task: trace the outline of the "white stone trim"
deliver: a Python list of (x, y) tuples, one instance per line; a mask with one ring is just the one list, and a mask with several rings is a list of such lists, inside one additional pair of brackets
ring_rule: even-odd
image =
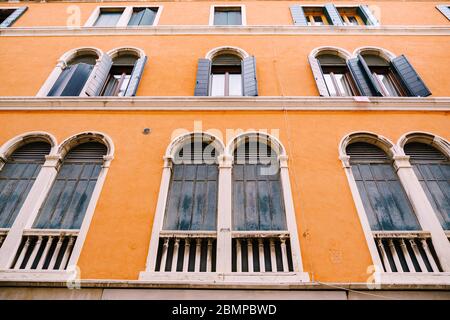
[[(46, 97), (49, 92), (64, 69), (67, 67), (68, 63), (78, 55), (85, 53), (91, 53), (97, 56), (97, 65), (103, 54), (102, 50), (94, 47), (80, 47), (78, 48), (72, 49), (63, 54), (58, 60), (57, 64), (50, 74), (49, 76), (40, 89), (36, 95), (36, 97)], [(85, 86), (80, 93), (83, 94)], [(96, 70), (92, 70), (91, 75), (94, 71)]]
[(45, 141), (49, 143), (51, 147), (50, 155), (56, 154), (57, 146), (57, 141), (54, 135), (44, 131), (31, 131), (16, 136), (12, 138), (0, 146), (0, 157), (6, 158), (10, 155), (17, 149), (22, 146), (31, 142), (38, 141)]
[(217, 47), (212, 49), (205, 55), (205, 59), (213, 60), (216, 56), (221, 54), (228, 53), (233, 54), (238, 56), (242, 59), (249, 57), (249, 54), (244, 50), (238, 47), (232, 46), (220, 46), (222, 47)]
[(364, 47), (359, 47), (354, 50), (353, 53), (353, 57), (355, 57), (363, 52), (367, 52), (371, 54), (377, 55), (389, 62), (397, 56), (393, 53), (383, 48), (374, 46), (362, 46)]
[(419, 131), (412, 131), (406, 133), (400, 137), (397, 143), (399, 150), (403, 151), (404, 146), (409, 142), (414, 141), (425, 143), (431, 145), (443, 153), (448, 157), (450, 157), (450, 142), (442, 137), (429, 132)]
[(345, 49), (339, 47), (333, 46), (322, 46), (314, 49), (313, 49), (309, 55), (310, 56), (314, 58), (315, 58), (321, 53), (331, 53), (337, 55), (342, 58), (346, 61), (352, 57), (351, 53)]
[(120, 47), (112, 49), (105, 54), (107, 54), (112, 58), (110, 59), (114, 59), (118, 56), (123, 52), (131, 52), (135, 54), (136, 54), (137, 58), (141, 58), (145, 56), (145, 52), (141, 49), (133, 46), (123, 46), (121, 47)]
[(246, 9), (246, 5), (239, 4), (233, 3), (229, 3), (231, 4), (222, 4), (218, 5), (218, 4), (211, 5), (210, 9), (209, 22), (209, 26), (218, 27), (237, 27), (235, 26), (215, 26), (214, 23), (214, 18), (215, 8), (220, 7), (240, 7), (241, 9), (241, 19), (242, 25), (240, 26), (247, 26)]

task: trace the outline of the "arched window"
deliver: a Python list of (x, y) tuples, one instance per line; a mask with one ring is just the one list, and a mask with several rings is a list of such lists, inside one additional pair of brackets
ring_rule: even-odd
[(104, 144), (97, 142), (86, 142), (72, 148), (65, 157), (53, 184), (41, 208), (33, 225), (34, 229), (80, 229), (84, 216), (98, 178), (103, 162), (103, 156), (107, 154), (107, 149)]
[(346, 152), (350, 159), (351, 169), (372, 231), (383, 231), (420, 230), (421, 228), (404, 189), (392, 165), (392, 161), (388, 156), (385, 151), (374, 145), (366, 142), (356, 142), (349, 144), (346, 148)]
[(64, 68), (47, 95), (50, 96), (79, 96), (89, 77), (96, 63), (96, 61), (99, 57), (94, 53), (89, 51), (85, 52), (82, 51), (76, 54), (77, 55), (67, 62), (67, 66)]
[(328, 90), (329, 96), (352, 96), (359, 95), (358, 90), (353, 80), (344, 58), (334, 54), (324, 52), (316, 56), (321, 68), (326, 85)]
[(408, 143), (404, 147), (405, 154), (410, 156), (410, 161), (413, 167), (414, 171), (428, 198), (444, 230), (450, 230), (450, 158), (431, 145), (419, 142), (413, 141)]
[(211, 96), (242, 96), (242, 75), (241, 60), (238, 56), (231, 54), (222, 54), (217, 56), (212, 60), (211, 75)]
[(0, 228), (10, 228), (12, 225), (24, 202), (40, 170), (42, 165), (45, 161), (45, 156), (49, 154), (51, 147), (48, 142), (36, 141), (24, 145), (15, 150), (6, 160), (6, 162), (0, 172)]

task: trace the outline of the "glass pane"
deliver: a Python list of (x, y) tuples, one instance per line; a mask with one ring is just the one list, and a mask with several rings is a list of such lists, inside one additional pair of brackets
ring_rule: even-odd
[(228, 12), (228, 25), (242, 25), (241, 12), (235, 11), (232, 11)]
[(142, 9), (135, 9), (129, 21), (128, 25), (131, 26), (135, 26), (139, 25), (142, 18), (144, 14), (144, 10)]
[(324, 77), (330, 96), (338, 96), (338, 94), (335, 87), (330, 74), (324, 74)]
[(146, 8), (143, 16), (141, 21), (139, 25), (146, 26), (152, 26), (155, 18), (156, 13), (155, 11), (157, 10), (152, 10), (148, 8)]
[(118, 92), (118, 96), (124, 96), (127, 88), (128, 88), (129, 83), (131, 78), (131, 75), (124, 75), (122, 81), (121, 85)]
[(398, 96), (398, 94), (396, 90), (394, 85), (388, 76), (383, 74), (376, 74), (377, 77), (383, 88), (389, 96)]
[(227, 25), (228, 21), (227, 22), (228, 15), (227, 17), (227, 12), (225, 12), (215, 11), (214, 18), (214, 25)]
[(213, 74), (212, 77), (211, 92), (211, 96), (224, 96), (225, 92), (224, 90), (225, 88), (225, 75), (223, 74)]
[(232, 96), (242, 96), (242, 76), (239, 74), (230, 74), (229, 77), (229, 95)]
[(344, 95), (349, 96), (353, 95), (352, 94), (350, 87), (344, 74), (335, 74), (335, 78), (341, 93)]
[(95, 26), (106, 27), (116, 26), (122, 14), (122, 11), (112, 12), (102, 11), (104, 12), (100, 12), (99, 16), (94, 24)]

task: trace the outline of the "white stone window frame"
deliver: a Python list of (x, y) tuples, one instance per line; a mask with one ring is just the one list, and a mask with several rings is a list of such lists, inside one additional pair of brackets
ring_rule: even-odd
[[(25, 280), (62, 281), (79, 278), (77, 265), (86, 236), (102, 189), (114, 154), (115, 149), (112, 139), (106, 134), (95, 131), (86, 131), (71, 136), (63, 141), (58, 145), (54, 136), (45, 132), (31, 132), (17, 136), (4, 144), (0, 149), (1, 154), (9, 154), (27, 141), (31, 139), (48, 141), (52, 147), (50, 153), (46, 156), (46, 160), (41, 169), (4, 242), (0, 250), (0, 280), (15, 281)], [(103, 156), (104, 160), (81, 226), (78, 232), (66, 270), (32, 270), (10, 269), (20, 245), (24, 231), (31, 228), (54, 182), (62, 162), (68, 151), (74, 147), (88, 141), (96, 141), (104, 144), (107, 148), (107, 154)]]
[[(170, 143), (163, 158), (164, 164), (156, 210), (155, 214), (146, 265), (146, 270), (140, 273), (139, 280), (150, 281), (175, 281), (179, 283), (218, 283), (242, 284), (260, 282), (271, 283), (279, 283), (310, 282), (309, 274), (303, 270), (303, 266), (291, 187), (289, 178), (288, 165), (288, 159), (284, 147), (276, 137), (266, 133), (254, 131), (242, 133), (234, 137), (226, 146), (217, 136), (204, 132), (190, 132), (179, 136)], [(280, 166), (280, 179), (282, 187), (287, 226), (290, 236), (291, 247), (294, 272), (284, 273), (269, 272), (265, 273), (232, 272), (231, 262), (232, 258), (232, 179), (233, 154), (236, 144), (245, 137), (254, 137), (255, 135), (270, 145), (275, 145), (274, 151), (279, 151), (278, 158)], [(171, 177), (172, 163), (175, 153), (194, 135), (204, 135), (217, 146), (219, 173), (218, 183), (216, 272), (203, 272), (199, 273), (189, 272), (153, 272), (156, 263), (160, 233), (162, 229)]]
[[(214, 4), (210, 6), (209, 25), (209, 26), (218, 27), (232, 27), (247, 26), (246, 9), (246, 5), (242, 4), (232, 3), (234, 4)], [(240, 7), (241, 11), (241, 25), (228, 25), (222, 26), (218, 25), (214, 25), (214, 22), (215, 8), (228, 8), (226, 7), (231, 7), (235, 8), (236, 7)]]
[(81, 91), (80, 96), (82, 96), (85, 91), (90, 78), (94, 74), (99, 63), (104, 53), (101, 49), (93, 47), (81, 47), (72, 49), (62, 55), (57, 61), (56, 65), (40, 89), (36, 95), (36, 97), (46, 97), (61, 74), (64, 69), (67, 68), (69, 62), (74, 59), (79, 55), (87, 53), (93, 54), (97, 56), (96, 63), (85, 85)]
[[(343, 137), (338, 146), (339, 158), (341, 160), (348, 182), (372, 260), (375, 267), (374, 278), (375, 282), (379, 284), (450, 284), (450, 243), (435, 214), (430, 215), (429, 212), (434, 212), (409, 162), (409, 158), (398, 145), (393, 143), (387, 138), (372, 132), (364, 131), (356, 131), (348, 134)], [(434, 247), (442, 268), (443, 272), (424, 273), (418, 272), (384, 272), (381, 261), (364, 206), (364, 205), (351, 169), (350, 158), (346, 153), (346, 147), (350, 144), (356, 142), (367, 142), (375, 145), (383, 150), (393, 162), (394, 168), (413, 208), (422, 229), (430, 232)]]
[[(96, 7), (84, 25), (84, 27), (103, 28), (127, 27), (132, 15), (134, 8), (158, 8), (155, 18), (153, 22), (152, 26), (157, 26), (159, 22), (164, 6), (162, 5), (144, 5), (122, 6), (115, 6), (100, 6)], [(97, 27), (94, 25), (98, 18), (100, 14), (102, 9), (124, 9), (120, 18), (115, 26), (107, 27)], [(134, 28), (140, 28), (143, 26), (131, 26)]]

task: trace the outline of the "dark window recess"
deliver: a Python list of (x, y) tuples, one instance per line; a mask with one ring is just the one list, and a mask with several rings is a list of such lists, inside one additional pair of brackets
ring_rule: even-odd
[(228, 54), (224, 54), (215, 58), (212, 63), (211, 72), (211, 96), (242, 96), (242, 74), (241, 59), (234, 55)]
[(350, 72), (344, 59), (338, 56), (330, 54), (322, 54), (317, 57), (318, 62), (319, 62), (328, 91), (330, 96), (355, 96), (360, 94), (355, 83), (354, 82)]
[(242, 20), (241, 7), (215, 7), (214, 10), (214, 25), (242, 25)]
[(45, 161), (45, 156), (49, 154), (51, 146), (45, 142), (32, 142), (21, 147), (10, 155), (0, 172), (0, 228), (10, 228), (12, 225), (26, 198), (40, 170), (42, 165)]
[(385, 152), (376, 146), (365, 142), (358, 142), (348, 145), (346, 151), (350, 158), (352, 172), (356, 183), (372, 230), (374, 231), (383, 230), (387, 231), (416, 230), (421, 230), (420, 226), (405, 191), (402, 186), (389, 158)]
[(33, 225), (33, 228), (42, 229), (79, 229), (82, 223), (103, 163), (103, 157), (107, 152), (106, 146), (100, 143), (94, 142), (86, 142), (75, 147), (68, 152), (61, 166), (53, 184), (43, 204)]
[(158, 10), (158, 8), (133, 8), (133, 12), (128, 24), (130, 26), (149, 26), (153, 25), (154, 20)]
[(103, 96), (124, 96), (129, 83), (130, 82), (131, 74), (133, 70), (133, 66), (115, 66), (113, 65), (110, 70), (110, 73), (107, 80), (103, 92), (100, 94)]
[(234, 161), (232, 177), (233, 181), (233, 230), (287, 230), (283, 196), (280, 178), (277, 156), (276, 152), (269, 146), (261, 142), (249, 140), (245, 143), (240, 145), (234, 152)]
[(215, 160), (215, 151), (211, 144), (203, 143), (200, 141), (195, 141), (188, 143), (179, 150), (174, 160), (173, 170), (168, 195), (163, 230), (216, 230), (218, 186), (218, 166)]
[(0, 9), (0, 24), (4, 22), (16, 9)]
[(434, 210), (444, 230), (450, 230), (450, 159), (437, 149), (427, 144), (415, 142), (412, 142), (405, 145), (404, 149), (405, 153), (410, 156), (410, 160), (416, 175)]

